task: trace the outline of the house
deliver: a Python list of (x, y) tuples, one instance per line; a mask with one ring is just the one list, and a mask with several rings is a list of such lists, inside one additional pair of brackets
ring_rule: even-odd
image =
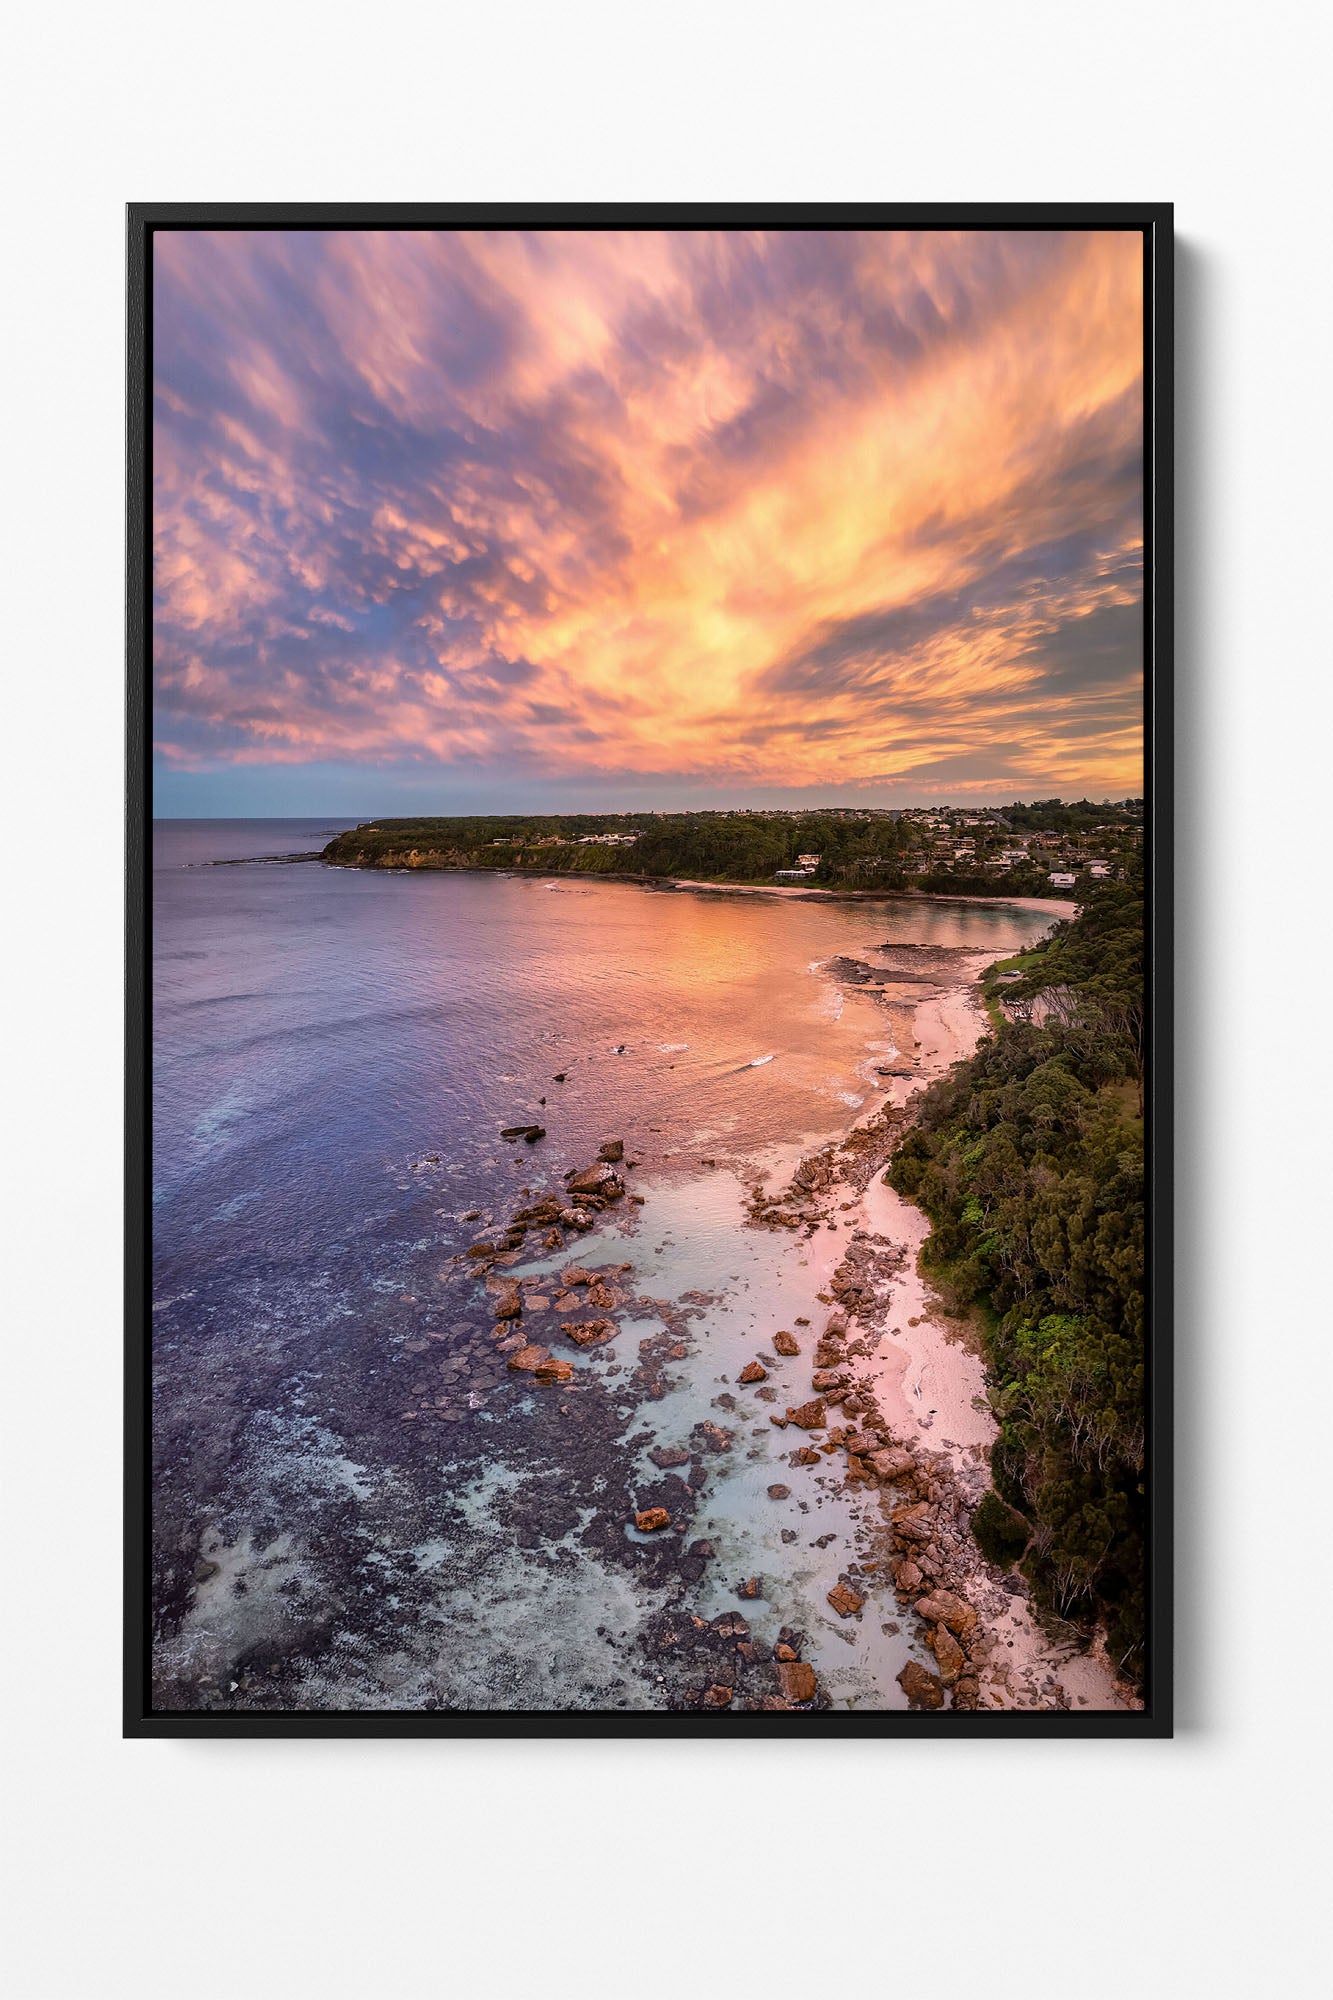
[(808, 869), (813, 871), (819, 866), (821, 858), (820, 854), (799, 854), (797, 858), (796, 864), (799, 869)]
[(781, 869), (775, 872), (774, 881), (786, 883), (803, 882), (812, 879), (815, 871), (811, 868)]
[(1075, 885), (1076, 877), (1072, 872), (1051, 871), (1048, 876), (1048, 880), (1053, 887), (1060, 888), (1071, 888)]
[(1094, 861), (1089, 864), (1088, 871), (1092, 879), (1101, 880), (1109, 878), (1112, 872), (1111, 863), (1103, 861)]

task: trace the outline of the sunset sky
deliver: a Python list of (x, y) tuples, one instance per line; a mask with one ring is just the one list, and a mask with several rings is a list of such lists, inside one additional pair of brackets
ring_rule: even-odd
[(154, 237), (155, 811), (166, 815), (371, 813), (1123, 796), (1142, 791), (1142, 245), (1135, 234), (166, 232)]

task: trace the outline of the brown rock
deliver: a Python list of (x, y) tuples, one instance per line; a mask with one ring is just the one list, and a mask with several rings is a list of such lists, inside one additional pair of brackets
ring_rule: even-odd
[(741, 1581), (737, 1586), (737, 1595), (745, 1599), (757, 1599), (762, 1597), (762, 1579), (758, 1576), (753, 1576)]
[(914, 1562), (905, 1559), (899, 1563), (895, 1572), (895, 1580), (898, 1590), (905, 1595), (909, 1594), (919, 1586), (923, 1580), (922, 1570)]
[(966, 1662), (965, 1656), (955, 1637), (943, 1625), (931, 1627), (928, 1636), (928, 1643), (935, 1655), (939, 1667), (941, 1680), (945, 1686), (950, 1686), (958, 1679)]
[(551, 1359), (550, 1351), (546, 1347), (524, 1344), (508, 1356), (508, 1366), (510, 1370), (520, 1372), (534, 1372)]
[(861, 1456), (867, 1456), (875, 1450), (879, 1441), (873, 1434), (862, 1431), (852, 1431), (844, 1441), (848, 1451)]
[(973, 1608), (953, 1592), (946, 1590), (937, 1590), (916, 1602), (915, 1609), (918, 1615), (929, 1622), (942, 1624), (955, 1634), (965, 1636), (976, 1628), (977, 1615)]
[(780, 1331), (773, 1336), (773, 1345), (775, 1352), (782, 1356), (791, 1357), (799, 1355), (800, 1351), (799, 1343), (790, 1332)]
[(516, 1319), (522, 1315), (522, 1298), (517, 1286), (509, 1286), (495, 1302), (494, 1311), (496, 1319), (500, 1321)]
[(913, 1661), (908, 1663), (898, 1675), (897, 1679), (913, 1709), (937, 1710), (943, 1707), (944, 1693), (942, 1682), (917, 1662)]
[(708, 1688), (703, 1695), (701, 1705), (706, 1708), (721, 1709), (729, 1706), (733, 1698), (733, 1689), (723, 1685), (715, 1685)]
[(667, 1470), (689, 1463), (690, 1454), (687, 1449), (658, 1446), (648, 1452), (649, 1459), (660, 1469)]
[(784, 1484), (776, 1483), (768, 1486), (766, 1490), (769, 1498), (775, 1500), (783, 1500), (790, 1497), (790, 1488)]
[(767, 1371), (758, 1361), (752, 1361), (741, 1370), (738, 1379), (742, 1383), (753, 1383), (767, 1380)]
[(820, 1461), (820, 1453), (807, 1446), (799, 1449), (795, 1455), (798, 1463), (806, 1465), (817, 1465)]
[(798, 1659), (798, 1655), (793, 1648), (784, 1642), (779, 1642), (774, 1649), (774, 1659), (779, 1663), (789, 1663), (794, 1662)]
[(649, 1533), (656, 1532), (669, 1527), (671, 1518), (668, 1510), (662, 1507), (654, 1507), (635, 1513), (635, 1526), (640, 1532)]
[(578, 1345), (584, 1347), (604, 1344), (614, 1337), (617, 1330), (615, 1323), (607, 1318), (587, 1321), (562, 1323), (562, 1332)]
[(624, 1141), (618, 1138), (603, 1142), (598, 1153), (598, 1161), (605, 1163), (619, 1163), (624, 1157)]
[(534, 1372), (536, 1380), (545, 1384), (562, 1384), (571, 1381), (574, 1372), (572, 1363), (565, 1359), (552, 1356), (538, 1365)]
[(571, 1196), (601, 1196), (607, 1199), (617, 1199), (624, 1191), (623, 1183), (610, 1165), (600, 1162), (594, 1165), (578, 1171), (568, 1178), (566, 1185)]
[(818, 1398), (795, 1408), (788, 1408), (786, 1414), (789, 1421), (801, 1428), (810, 1431), (824, 1427), (826, 1419), (824, 1402)]
[(849, 1588), (844, 1582), (840, 1581), (827, 1595), (827, 1600), (843, 1619), (851, 1617), (861, 1610), (864, 1600)]
[(818, 1391), (825, 1392), (845, 1388), (846, 1378), (843, 1371), (835, 1369), (816, 1369), (812, 1375), (812, 1387)]
[(816, 1676), (813, 1667), (806, 1662), (783, 1662), (779, 1667), (779, 1676), (783, 1695), (789, 1703), (803, 1703), (813, 1699), (817, 1689)]
[(900, 1480), (914, 1470), (914, 1461), (910, 1453), (900, 1447), (895, 1446), (876, 1451), (870, 1456), (871, 1467), (879, 1478), (890, 1482)]

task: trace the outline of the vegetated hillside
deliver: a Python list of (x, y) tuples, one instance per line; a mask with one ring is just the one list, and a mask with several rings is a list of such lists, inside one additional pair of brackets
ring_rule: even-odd
[[(347, 866), (424, 869), (469, 868), (632, 876), (647, 880), (693, 879), (763, 885), (805, 857), (812, 886), (849, 890), (981, 895), (1060, 895), (1048, 881), (1052, 858), (1035, 849), (1031, 860), (1001, 875), (978, 860), (941, 859), (923, 848), (921, 830), (894, 813), (867, 810), (759, 811), (481, 816), (376, 820), (339, 835), (324, 849), (325, 860)], [(998, 850), (1008, 838), (998, 825), (968, 820), (985, 850)], [(1119, 808), (1101, 807), (1114, 823), (1103, 845), (1107, 855), (1118, 854)], [(1079, 870), (1092, 855), (1080, 855), (1068, 864)]]
[(1112, 1659), (1133, 1677), (1143, 1666), (1145, 1481), (1142, 873), (1136, 864), (1128, 881), (1098, 885), (1084, 911), (1024, 959), (1021, 979), (1001, 989), (1008, 1004), (1028, 1008), (1034, 1019), (1005, 1021), (966, 1062), (932, 1087), (888, 1171), (892, 1186), (925, 1209), (934, 1225), (922, 1261), (953, 1308), (982, 1305), (993, 1408), (1002, 1429), (991, 1456), (999, 1500), (979, 1509), (974, 1531), (988, 1556), (1021, 1563), (1041, 1603), (1078, 1622), (1105, 1621)]
[[(848, 869), (858, 871), (858, 887), (902, 880), (894, 865), (905, 840), (896, 823), (883, 816), (861, 818), (835, 814), (717, 813), (522, 816), (380, 820), (338, 836), (324, 851), (324, 859), (349, 865), (531, 869), (535, 872), (617, 873), (662, 880), (683, 877), (742, 883), (768, 883), (779, 869), (793, 868), (802, 853), (820, 856), (815, 882), (840, 881)], [(619, 836), (618, 845), (590, 844), (608, 836)]]

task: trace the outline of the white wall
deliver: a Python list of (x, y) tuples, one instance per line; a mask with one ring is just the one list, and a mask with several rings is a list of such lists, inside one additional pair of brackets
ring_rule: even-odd
[[(930, 5), (630, 0), (184, 5), (23, 6), (4, 31), (5, 275), (20, 285), (3, 316), (5, 701), (6, 1011), (5, 1228), (3, 1651), (12, 1991), (22, 2000), (385, 1996), (809, 1995), (840, 1987), (1062, 1997), (1314, 1995), (1326, 1895), (1318, 1747), (1327, 1745), (1326, 1427), (1328, 1406), (1326, 828), (1304, 826), (1327, 797), (1329, 333), (1327, 10), (1288, 4), (962, 0)], [(1179, 1738), (1163, 1745), (924, 1745), (123, 1744), (118, 1737), (118, 1060), (122, 207), (124, 200), (529, 197), (1173, 198), (1180, 224), (1182, 1036)], [(1320, 857), (1311, 889), (1293, 856)]]

